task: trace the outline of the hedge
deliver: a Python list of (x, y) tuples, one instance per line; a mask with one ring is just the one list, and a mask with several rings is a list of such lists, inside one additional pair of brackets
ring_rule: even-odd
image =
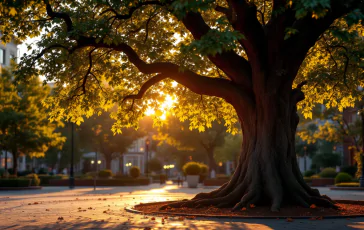
[(13, 178), (11, 179), (0, 179), (0, 187), (29, 187), (31, 184), (31, 179), (23, 178)]
[[(134, 178), (128, 177), (130, 178), (118, 179), (97, 179), (96, 182), (97, 186), (130, 186), (145, 185), (149, 185), (149, 179), (147, 178)], [(75, 179), (75, 186), (93, 186), (94, 184), (94, 180), (90, 179)], [(68, 186), (69, 184), (69, 180), (61, 179), (63, 180), (51, 180), (50, 183), (51, 186)]]
[(43, 185), (48, 185), (50, 184), (50, 180), (54, 180), (65, 179), (68, 177), (66, 176), (62, 176), (58, 175), (60, 176), (56, 175), (58, 176), (42, 175), (38, 175), (38, 176), (40, 180), (40, 184)]
[(351, 182), (347, 183), (339, 183), (335, 184), (335, 186), (340, 187), (359, 187), (359, 183), (355, 182)]

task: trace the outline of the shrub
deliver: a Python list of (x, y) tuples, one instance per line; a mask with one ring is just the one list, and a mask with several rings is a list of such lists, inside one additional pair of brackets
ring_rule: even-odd
[(195, 162), (190, 162), (186, 163), (183, 167), (183, 171), (185, 175), (199, 175), (201, 172), (201, 168), (199, 163)]
[(19, 172), (18, 171), (17, 176), (22, 177), (20, 176), (25, 176), (32, 173), (31, 171), (27, 170), (23, 171)]
[(121, 179), (128, 178), (128, 176), (124, 174), (120, 173), (118, 173), (114, 175), (113, 178), (116, 179)]
[(135, 166), (134, 166), (132, 167), (131, 167), (129, 172), (131, 176), (131, 177), (136, 178), (138, 178), (140, 175), (140, 171), (139, 167)]
[(38, 172), (38, 174), (48, 174), (48, 169), (44, 168), (40, 168)]
[(5, 169), (4, 168), (0, 168), (0, 177), (2, 177), (4, 175), (5, 171)]
[(357, 167), (355, 166), (343, 166), (342, 168), (341, 166), (340, 172), (344, 172), (349, 174), (353, 177), (355, 177), (355, 175), (357, 171)]
[(201, 173), (199, 174), (206, 175), (208, 174), (208, 166), (206, 164), (202, 163), (200, 163)]
[(30, 179), (26, 178), (11, 178), (9, 179), (0, 179), (0, 187), (29, 187), (30, 185)]
[(31, 179), (31, 185), (34, 186), (39, 186), (40, 184), (40, 180), (37, 174), (29, 174), (25, 177)]
[(319, 174), (321, 178), (335, 178), (337, 174), (336, 170), (333, 168), (326, 168), (322, 170), (320, 174)]
[(152, 158), (154, 159), (149, 160), (148, 165), (148, 171), (156, 172), (157, 173), (161, 171), (163, 167), (161, 163), (157, 158)]
[(359, 183), (357, 182), (348, 182), (344, 183), (341, 183), (335, 184), (335, 186), (340, 187), (359, 187)]
[(112, 176), (113, 175), (111, 170), (101, 170), (100, 172), (99, 170), (98, 176), (102, 178), (107, 178)]
[(349, 174), (344, 172), (340, 172), (335, 178), (335, 184), (339, 183), (348, 182), (352, 182), (352, 176)]
[(303, 178), (306, 183), (312, 183), (312, 177), (305, 177)]
[(92, 177), (92, 178), (96, 176), (97, 175), (96, 172), (88, 172), (82, 177), (80, 178), (88, 178)]
[(309, 178), (314, 179), (320, 178), (320, 175), (316, 174), (314, 175), (313, 175)]
[(310, 177), (314, 175), (315, 175), (315, 171), (313, 170), (306, 170), (308, 171), (304, 172), (304, 177)]
[(50, 180), (54, 180), (67, 179), (67, 176), (61, 175), (49, 176), (51, 175), (38, 175), (39, 179), (40, 179), (41, 185), (48, 185), (50, 184)]

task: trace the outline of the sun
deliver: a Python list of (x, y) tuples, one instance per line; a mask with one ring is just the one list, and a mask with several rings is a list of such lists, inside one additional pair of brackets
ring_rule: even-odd
[(167, 114), (169, 111), (177, 102), (178, 101), (176, 97), (168, 94), (166, 94), (164, 99), (163, 104), (162, 102), (158, 108), (156, 108), (148, 107), (144, 113), (147, 116), (155, 116), (162, 120), (166, 120), (167, 116)]

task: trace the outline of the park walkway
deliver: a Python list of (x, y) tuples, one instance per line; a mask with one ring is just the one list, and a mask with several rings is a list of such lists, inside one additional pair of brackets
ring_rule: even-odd
[[(207, 192), (212, 188), (200, 188), (196, 189), (180, 188), (174, 185), (160, 185), (154, 184), (149, 186), (131, 187), (110, 187), (98, 188), (96, 192), (90, 187), (82, 187), (71, 190), (65, 187), (45, 187), (41, 190), (27, 191), (0, 191), (0, 229), (202, 229), (206, 230), (213, 229), (284, 229), (291, 230), (318, 229), (322, 230), (329, 229), (364, 229), (364, 218), (344, 219), (329, 219), (318, 221), (295, 219), (292, 223), (282, 219), (264, 220), (248, 219), (244, 220), (222, 219), (198, 219), (192, 220), (186, 219), (182, 220), (177, 217), (169, 218), (163, 222), (161, 217), (155, 217), (154, 221), (152, 217), (134, 214), (125, 211), (124, 207), (131, 207), (136, 204), (154, 201), (160, 201), (190, 198), (198, 192)], [(347, 199), (364, 200), (364, 192), (358, 191), (331, 191), (326, 188), (320, 188), (321, 192), (330, 196), (335, 199)]]

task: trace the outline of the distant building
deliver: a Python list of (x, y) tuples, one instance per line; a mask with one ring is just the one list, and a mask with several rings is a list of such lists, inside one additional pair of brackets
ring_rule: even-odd
[[(11, 59), (15, 60), (17, 63), (19, 55), (18, 43), (14, 41), (9, 42), (11, 43), (5, 44), (4, 44), (0, 42), (0, 65), (1, 67), (5, 67), (10, 66)], [(1, 37), (1, 33), (0, 35)]]
[[(130, 146), (125, 153), (114, 153), (118, 156), (113, 159), (111, 163), (111, 170), (114, 174), (118, 173), (123, 172), (123, 174), (128, 174), (130, 167), (135, 166), (139, 167), (142, 175), (145, 171), (145, 163), (147, 162), (146, 141), (149, 136), (145, 136), (134, 141)], [(96, 152), (90, 152), (83, 154), (83, 158), (80, 163), (80, 171), (82, 171), (84, 166), (89, 164), (89, 162), (94, 161), (95, 164)], [(101, 164), (98, 166), (99, 170), (106, 169), (105, 159), (102, 154), (98, 153), (97, 160), (101, 160)], [(149, 138), (150, 142), (148, 151), (149, 159), (151, 159), (155, 156), (155, 152), (151, 150), (151, 138)]]

